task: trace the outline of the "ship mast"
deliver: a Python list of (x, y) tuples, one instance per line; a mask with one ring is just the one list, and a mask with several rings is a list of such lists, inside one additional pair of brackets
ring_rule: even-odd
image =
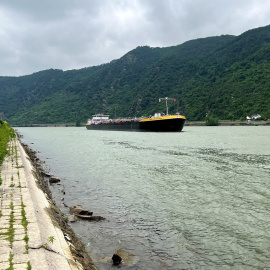
[(161, 100), (165, 100), (166, 102), (166, 115), (168, 115), (168, 100), (173, 100), (175, 103), (176, 99), (172, 98), (164, 97), (166, 98), (159, 98), (159, 102), (161, 102)]

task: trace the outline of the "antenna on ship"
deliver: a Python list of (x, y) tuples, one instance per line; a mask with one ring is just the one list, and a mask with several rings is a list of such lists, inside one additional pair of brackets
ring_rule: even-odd
[(172, 101), (176, 102), (176, 99), (172, 98), (164, 97), (166, 98), (159, 98), (159, 102), (161, 102), (161, 100), (165, 100), (166, 102), (166, 115), (168, 115), (168, 100), (174, 100)]

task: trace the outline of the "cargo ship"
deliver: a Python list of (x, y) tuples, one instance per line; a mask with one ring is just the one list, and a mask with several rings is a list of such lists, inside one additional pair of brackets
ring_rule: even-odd
[[(110, 119), (109, 115), (99, 114), (93, 115), (92, 118), (87, 120), (86, 127), (89, 130), (105, 130), (128, 131), (135, 131), (148, 132), (146, 131), (155, 132), (177, 132), (182, 131), (186, 120), (186, 117), (177, 113), (174, 115), (168, 115), (168, 109), (167, 100), (176, 100), (169, 98), (164, 98), (166, 101), (167, 114), (161, 113), (157, 113), (153, 116), (148, 117), (134, 118)], [(160, 101), (163, 99), (161, 98), (158, 100)]]

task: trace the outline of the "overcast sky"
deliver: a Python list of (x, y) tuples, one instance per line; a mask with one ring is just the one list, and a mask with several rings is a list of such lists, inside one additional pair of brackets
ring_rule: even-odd
[(148, 45), (152, 47), (164, 47), (177, 45), (192, 39), (226, 34), (239, 35), (247, 30), (270, 24), (270, 0), (264, 0), (42, 0), (0, 0), (0, 76), (20, 76), (51, 68), (64, 70), (77, 69), (106, 63), (119, 58), (129, 51), (139, 46)]

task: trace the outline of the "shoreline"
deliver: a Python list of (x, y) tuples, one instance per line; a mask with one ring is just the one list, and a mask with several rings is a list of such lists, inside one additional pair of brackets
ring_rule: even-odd
[[(270, 121), (234, 121), (219, 121), (217, 126), (270, 126)], [(204, 121), (189, 121), (185, 123), (185, 126), (207, 126)]]
[(67, 219), (59, 209), (54, 202), (48, 184), (44, 178), (44, 172), (41, 166), (42, 162), (37, 157), (34, 151), (20, 141), (18, 133), (15, 138), (10, 139), (7, 150), (8, 152), (1, 167), (1, 173), (2, 183), (0, 186), (0, 269), (20, 269), (55, 270), (98, 270), (87, 252), (83, 244), (69, 225)]
[[(249, 121), (221, 121), (223, 120), (219, 121), (217, 126), (270, 126), (270, 120), (260, 121), (251, 120)], [(31, 124), (27, 125), (15, 125), (11, 126), (14, 128), (19, 127), (85, 127), (85, 125), (75, 126), (76, 125), (60, 124)], [(206, 125), (205, 121), (186, 121), (184, 126), (206, 126)]]
[(64, 235), (68, 235), (69, 240), (67, 241), (71, 243), (70, 248), (73, 258), (77, 261), (82, 265), (84, 270), (96, 270), (98, 269), (86, 251), (84, 245), (81, 241), (76, 235), (72, 228), (67, 224), (67, 219), (61, 211), (56, 205), (52, 198), (52, 194), (49, 187), (48, 183), (45, 181), (44, 176), (46, 175), (41, 165), (41, 161), (36, 157), (36, 152), (31, 149), (28, 145), (24, 144), (19, 140), (19, 142), (29, 158), (34, 170), (32, 171), (37, 181), (37, 185), (46, 196), (48, 201), (50, 202), (50, 208), (48, 209), (48, 213), (53, 222), (58, 226)]

